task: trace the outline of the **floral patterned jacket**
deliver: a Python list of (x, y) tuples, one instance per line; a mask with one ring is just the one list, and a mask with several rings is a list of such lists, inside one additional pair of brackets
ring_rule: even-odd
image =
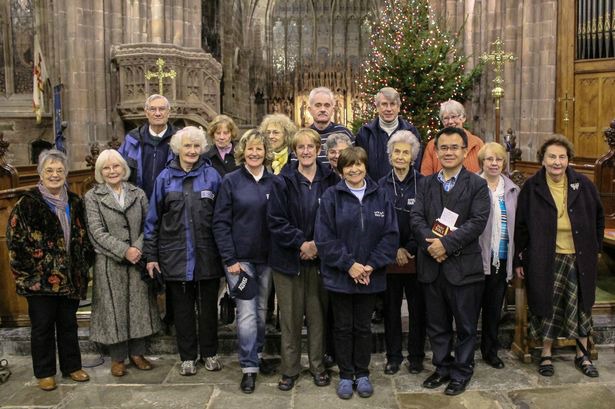
[[(45, 295), (67, 296), (74, 299), (85, 298), (88, 282), (88, 271), (94, 260), (94, 251), (89, 240), (85, 223), (85, 212), (82, 200), (72, 192), (68, 193), (71, 228), (70, 251), (68, 255), (60, 222), (46, 202), (38, 189), (34, 188), (22, 196), (11, 213), (7, 227), (7, 237), (10, 263), (16, 283), (17, 293), (24, 296)], [(29, 290), (37, 281), (41, 286), (39, 291)]]

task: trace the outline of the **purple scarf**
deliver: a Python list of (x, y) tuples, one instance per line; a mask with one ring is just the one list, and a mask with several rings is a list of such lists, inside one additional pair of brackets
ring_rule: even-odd
[(66, 186), (63, 186), (61, 191), (59, 197), (52, 195), (40, 180), (37, 186), (44, 199), (55, 208), (55, 212), (60, 222), (63, 232), (65, 243), (65, 247), (68, 253), (70, 246), (70, 221), (67, 216), (68, 196)]

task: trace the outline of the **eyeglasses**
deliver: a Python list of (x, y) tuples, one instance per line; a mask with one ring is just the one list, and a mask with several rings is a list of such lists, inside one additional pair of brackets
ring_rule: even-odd
[(153, 113), (157, 112), (164, 113), (169, 109), (166, 107), (148, 107), (147, 110), (148, 112)]
[(55, 174), (60, 175), (64, 175), (65, 173), (65, 169), (63, 168), (56, 169), (50, 168), (46, 168), (45, 167), (44, 172), (46, 175), (53, 175)]
[(437, 147), (438, 150), (444, 152), (449, 152), (447, 151), (455, 152), (466, 148), (466, 146), (454, 145), (442, 145)]
[(450, 116), (442, 117), (442, 121), (443, 123), (446, 122), (453, 121), (461, 117), (459, 116), (461, 115), (452, 115)]
[(281, 131), (277, 130), (268, 130), (264, 133), (266, 133), (266, 135), (275, 135), (273, 136), (281, 135), (282, 133)]
[(489, 162), (503, 163), (504, 161), (504, 159), (503, 158), (495, 157), (487, 157), (489, 158), (484, 158), (484, 161)]

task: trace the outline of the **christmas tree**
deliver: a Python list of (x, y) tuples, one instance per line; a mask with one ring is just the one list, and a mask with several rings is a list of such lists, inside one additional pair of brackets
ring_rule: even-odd
[(449, 99), (454, 99), (463, 103), (467, 98), (474, 83), (480, 75), (481, 65), (466, 73), (464, 65), (467, 61), (467, 57), (460, 54), (456, 48), (461, 32), (451, 33), (441, 29), (427, 0), (386, 0), (380, 14), (372, 25), (371, 44), (371, 52), (362, 66), (362, 75), (358, 83), (360, 105), (354, 112), (353, 128), (357, 131), (360, 126), (374, 119), (375, 110), (372, 98), (381, 88), (387, 86), (395, 88), (401, 96), (401, 115), (411, 120), (418, 129), (424, 140), (433, 136), (441, 128), (438, 116), (440, 103)]

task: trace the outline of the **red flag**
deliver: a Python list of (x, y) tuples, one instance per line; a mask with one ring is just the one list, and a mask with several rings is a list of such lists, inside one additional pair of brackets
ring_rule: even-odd
[(38, 35), (34, 35), (33, 72), (33, 110), (36, 115), (36, 122), (41, 124), (41, 117), (44, 110), (44, 86), (48, 78), (47, 72), (38, 37)]

